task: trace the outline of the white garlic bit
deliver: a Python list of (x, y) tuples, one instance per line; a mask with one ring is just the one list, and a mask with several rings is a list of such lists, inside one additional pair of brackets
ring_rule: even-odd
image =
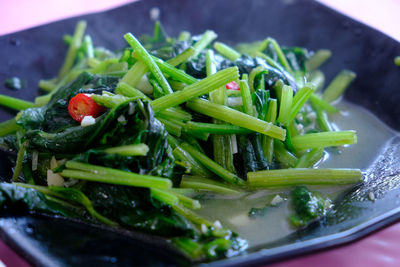
[(81, 124), (81, 126), (84, 127), (89, 126), (95, 124), (95, 119), (91, 116), (86, 116), (82, 119)]

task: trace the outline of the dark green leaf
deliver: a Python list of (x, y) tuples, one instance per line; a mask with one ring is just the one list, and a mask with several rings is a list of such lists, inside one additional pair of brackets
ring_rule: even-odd
[(173, 236), (193, 236), (193, 231), (191, 227), (184, 218), (177, 214), (169, 207), (158, 201), (153, 199), (148, 189), (100, 184), (98, 183), (87, 183), (83, 190), (86, 195), (91, 199), (95, 209), (105, 216), (114, 220), (121, 224), (131, 228), (159, 235), (172, 237)]
[(304, 74), (307, 70), (306, 69), (305, 62), (311, 57), (312, 53), (307, 50), (307, 49), (299, 47), (282, 47), (282, 50), (291, 68), (295, 71), (302, 71)]
[(296, 214), (290, 217), (290, 222), (296, 227), (301, 227), (307, 225), (311, 221), (319, 217), (324, 215), (329, 208), (331, 208), (331, 201), (327, 198), (325, 198), (318, 194), (319, 193), (309, 191), (306, 187), (302, 186), (297, 186), (291, 193), (291, 203)]
[(269, 167), (267, 162), (264, 156), (263, 152), (259, 138), (259, 135), (255, 133), (256, 134), (242, 135), (239, 136), (239, 153), (242, 159), (243, 164), (244, 168), (244, 174), (251, 171), (252, 172), (260, 170), (267, 170)]
[(268, 102), (270, 97), (269, 90), (265, 90), (257, 89), (252, 95), (253, 104), (255, 105), (258, 116), (259, 119), (264, 120), (266, 119), (266, 117), (268, 109)]
[(4, 85), (6, 87), (10, 89), (17, 90), (19, 90), (25, 87), (26, 85), (26, 81), (24, 81), (17, 77), (12, 77), (10, 78), (5, 80)]
[(89, 220), (89, 218), (84, 210), (80, 208), (61, 201), (56, 201), (55, 199), (46, 196), (40, 192), (34, 189), (17, 186), (12, 184), (4, 183), (0, 183), (0, 209), (5, 210), (16, 212), (35, 212), (48, 213), (57, 215), (61, 215), (67, 217), (81, 219), (87, 221)]

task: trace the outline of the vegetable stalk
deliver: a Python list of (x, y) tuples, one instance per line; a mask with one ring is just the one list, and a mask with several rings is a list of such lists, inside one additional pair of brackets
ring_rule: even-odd
[(227, 124), (220, 124), (206, 123), (189, 121), (185, 124), (184, 128), (186, 132), (191, 133), (191, 132), (198, 133), (220, 134), (248, 134), (252, 132), (253, 131), (238, 126)]
[(148, 71), (147, 65), (146, 65), (144, 61), (137, 61), (128, 71), (122, 78), (121, 81), (129, 85), (130, 86), (134, 87), (139, 83), (142, 78)]
[(362, 182), (362, 172), (358, 169), (311, 169), (298, 168), (294, 169), (286, 169), (251, 172), (247, 173), (248, 182), (250, 187), (260, 187), (264, 188), (285, 186), (308, 185), (332, 185), (355, 184)]
[(339, 109), (332, 105), (328, 102), (324, 100), (317, 95), (313, 93), (310, 97), (310, 102), (314, 109), (319, 108), (317, 109), (323, 110), (327, 112), (334, 113), (339, 112)]
[(9, 96), (3, 95), (0, 94), (0, 105), (13, 109), (18, 110), (23, 110), (37, 106), (35, 104), (35, 103), (24, 100)]
[(238, 59), (241, 56), (240, 53), (235, 50), (227, 45), (223, 43), (219, 42), (215, 42), (214, 45), (214, 49), (220, 53), (222, 55), (228, 59), (232, 61), (234, 61)]
[(148, 154), (149, 149), (147, 145), (142, 143), (143, 144), (135, 144), (108, 148), (103, 151), (109, 154), (118, 154), (124, 156), (144, 156)]
[(240, 194), (241, 192), (231, 188), (227, 187), (225, 184), (214, 181), (213, 180), (201, 177), (183, 175), (180, 185), (180, 188), (189, 188), (199, 190), (204, 190), (222, 194)]
[(294, 119), (302, 107), (313, 93), (314, 89), (312, 84), (307, 84), (299, 90), (293, 98), (293, 102), (288, 120), (289, 123), (294, 120)]
[(17, 154), (16, 164), (14, 170), (12, 181), (17, 181), (22, 170), (23, 159), (28, 145), (28, 141), (25, 141), (20, 147)]
[(199, 81), (184, 88), (183, 90), (175, 92), (172, 94), (161, 97), (151, 102), (152, 107), (155, 113), (170, 107), (176, 106), (191, 99), (202, 95), (210, 92), (220, 87), (225, 84), (238, 79), (238, 71), (237, 67), (232, 67), (220, 71), (210, 76)]
[(275, 39), (271, 38), (268, 38), (267, 41), (272, 44), (272, 45), (278, 56), (278, 58), (281, 64), (289, 73), (293, 73), (293, 71), (288, 62), (280, 46)]
[(150, 54), (147, 51), (140, 43), (131, 33), (128, 33), (123, 36), (128, 43), (134, 50), (135, 56), (137, 53), (137, 55), (144, 63), (148, 68), (160, 85), (163, 90), (164, 95), (165, 94), (169, 94), (173, 92), (170, 86), (158, 66), (154, 61)]
[(172, 78), (187, 84), (189, 85), (194, 83), (198, 81), (197, 79), (191, 76), (183, 71), (176, 68), (170, 64), (161, 60), (161, 59), (152, 56), (153, 59), (162, 72)]
[(217, 38), (217, 34), (213, 31), (209, 30), (207, 30), (201, 37), (193, 46), (193, 47), (195, 50), (195, 52), (192, 57), (193, 58), (197, 57), (213, 40)]
[(168, 179), (164, 178), (138, 174), (105, 167), (74, 161), (68, 161), (66, 164), (67, 169), (63, 170), (60, 174), (63, 176), (83, 180), (122, 185), (153, 188), (167, 189), (172, 187), (172, 182)]
[(267, 135), (280, 140), (285, 140), (286, 131), (280, 127), (248, 115), (238, 111), (225, 106), (212, 103), (206, 100), (200, 99), (195, 99), (197, 100), (192, 100), (187, 103), (187, 106), (191, 109), (195, 111), (217, 119), (228, 122), (234, 125)]
[(6, 136), (14, 133), (21, 128), (19, 127), (21, 126), (17, 125), (15, 118), (8, 120), (0, 123), (0, 137)]
[(309, 72), (310, 72), (317, 69), (327, 60), (331, 57), (332, 53), (330, 50), (325, 49), (321, 49), (317, 51), (316, 51), (314, 55), (306, 61), (306, 67)]
[[(293, 90), (290, 86), (284, 85), (282, 88), (281, 98), (280, 102), (279, 111), (277, 122), (279, 122), (286, 126), (291, 122), (290, 119), (292, 115), (292, 110), (293, 94)], [(297, 109), (295, 108), (294, 107), (293, 112)], [(293, 115), (296, 116), (297, 113)]]
[(175, 158), (184, 162), (189, 166), (185, 166), (190, 170), (190, 173), (204, 177), (211, 177), (212, 175), (202, 164), (192, 157), (190, 153), (180, 147), (177, 144), (172, 153)]
[(195, 52), (195, 50), (193, 47), (189, 47), (180, 54), (175, 57), (168, 60), (166, 62), (173, 66), (176, 66), (187, 61)]
[(316, 148), (309, 151), (309, 152), (300, 157), (295, 167), (296, 168), (309, 168), (314, 166), (314, 164), (318, 162), (322, 158), (324, 153), (324, 149), (322, 148)]
[(356, 74), (353, 72), (348, 70), (344, 70), (340, 72), (328, 86), (323, 93), (323, 97), (322, 95), (323, 100), (327, 101), (328, 102), (332, 102), (342, 95), (343, 93), (354, 79), (356, 78)]
[(234, 174), (228, 171), (218, 164), (196, 149), (190, 145), (186, 143), (182, 143), (181, 145), (183, 149), (184, 149), (193, 157), (200, 162), (207, 168), (229, 183), (240, 185), (244, 185), (245, 183), (243, 180)]
[(333, 146), (337, 146), (353, 144), (357, 143), (357, 136), (355, 131), (335, 131), (333, 132), (326, 132), (312, 133), (301, 135), (296, 136), (292, 138), (292, 143), (295, 149), (300, 150), (312, 148), (316, 148)]
[(62, 66), (58, 75), (58, 80), (60, 80), (66, 76), (69, 72), (73, 66), (79, 47), (80, 48), (84, 34), (87, 25), (85, 21), (79, 21), (77, 24), (76, 28), (69, 47), (63, 66)]
[(244, 113), (245, 113), (251, 116), (254, 116), (254, 110), (251, 96), (250, 89), (246, 80), (240, 80), (239, 83), (242, 100)]

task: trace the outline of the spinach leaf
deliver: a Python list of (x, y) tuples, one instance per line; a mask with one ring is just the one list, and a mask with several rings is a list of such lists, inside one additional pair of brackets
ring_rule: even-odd
[(25, 87), (26, 85), (26, 81), (24, 81), (17, 77), (12, 77), (10, 78), (5, 80), (4, 82), (4, 86), (10, 89), (17, 90), (19, 90)]
[(4, 210), (16, 212), (37, 212), (57, 215), (61, 215), (66, 217), (80, 219), (86, 221), (92, 221), (84, 209), (55, 199), (51, 197), (46, 196), (40, 192), (34, 189), (22, 187), (7, 183), (0, 183), (0, 210)]
[(259, 119), (264, 120), (266, 119), (266, 117), (268, 109), (268, 103), (270, 95), (268, 90), (257, 89), (252, 95), (252, 99), (254, 104), (255, 105), (258, 116)]
[(309, 191), (306, 187), (302, 186), (297, 186), (291, 193), (291, 202), (295, 212), (295, 214), (290, 217), (290, 221), (293, 226), (297, 227), (301, 227), (307, 225), (311, 221), (321, 216), (325, 215), (327, 210), (332, 207), (331, 200), (322, 196), (316, 192)]
[(244, 168), (244, 173), (256, 171), (261, 170), (265, 170), (269, 168), (268, 164), (264, 156), (259, 136), (256, 132), (255, 134), (243, 135), (239, 135), (239, 153), (242, 159), (243, 164)]
[(56, 92), (47, 105), (37, 108), (27, 109), (18, 120), (17, 123), (28, 130), (24, 137), (29, 141), (30, 148), (45, 152), (48, 151), (55, 153), (72, 153), (84, 151), (89, 143), (87, 141), (92, 139), (94, 133), (99, 133), (98, 129), (102, 130), (105, 123), (116, 118), (109, 118), (106, 113), (96, 119), (96, 123), (86, 127), (82, 127), (75, 121), (71, 117), (68, 112), (68, 104), (70, 99), (79, 92), (86, 92), (82, 90), (92, 93), (105, 90), (110, 91), (114, 90), (117, 79), (112, 77), (96, 76), (86, 73), (82, 73), (77, 79), (68, 86), (62, 88)]
[[(88, 141), (94, 148), (80, 154), (74, 159), (93, 164), (130, 171), (137, 173), (172, 178), (175, 166), (174, 159), (169, 149), (167, 133), (162, 123), (155, 119), (154, 114), (149, 103), (144, 103), (139, 100), (132, 102), (125, 102), (110, 111), (107, 116), (92, 135)], [(133, 144), (136, 143), (145, 143), (149, 148), (149, 153), (145, 156), (123, 156), (115, 154), (108, 154), (103, 152), (103, 148)]]
[(14, 135), (7, 135), (9, 136), (0, 137), (0, 150), (3, 151), (7, 152), (8, 151), (18, 151), (19, 147), (17, 137)]
[(17, 121), (17, 124), (21, 126), (25, 129), (27, 130), (32, 129), (36, 129), (40, 127), (44, 122), (45, 120), (44, 115), (45, 107), (41, 107), (37, 108), (29, 108), (23, 111), (23, 112)]
[(28, 130), (40, 129), (41, 130), (53, 132), (59, 128), (63, 128), (78, 124), (70, 116), (67, 108), (69, 100), (75, 95), (77, 90), (81, 88), (91, 80), (93, 76), (88, 73), (84, 72), (78, 78), (68, 85), (59, 89), (45, 106), (37, 108), (32, 108), (25, 110), (17, 121), (17, 124)]
[(280, 205), (266, 204), (264, 207), (260, 208), (251, 208), (248, 214), (249, 217), (252, 218), (262, 217), (268, 214), (268, 213), (272, 208), (276, 208)]
[(166, 33), (163, 27), (159, 21), (157, 21), (154, 27), (153, 36), (152, 36), (145, 34), (141, 35), (139, 39), (140, 41), (146, 49), (150, 51), (153, 50), (159, 49), (168, 46), (166, 47), (170, 46), (169, 38)]
[(49, 133), (39, 130), (31, 130), (26, 133), (24, 137), (29, 141), (29, 148), (42, 152), (65, 153), (75, 153), (79, 152), (84, 151), (87, 146), (87, 141), (92, 137), (93, 133), (101, 123), (104, 119), (104, 115), (103, 117), (99, 117), (95, 124), (86, 127), (76, 126), (71, 127), (67, 128), (63, 131), (58, 133)]
[(32, 108), (25, 110), (17, 121), (17, 124), (28, 130), (40, 130), (49, 133), (58, 133), (63, 131), (70, 127), (80, 125), (69, 115), (68, 108), (69, 100), (78, 93), (101, 93), (103, 90), (113, 92), (114, 90), (118, 79), (114, 77), (92, 75), (86, 72), (84, 72), (68, 85), (61, 88), (56, 92), (45, 106), (37, 108)]
[(312, 53), (307, 50), (307, 49), (299, 47), (282, 47), (282, 50), (289, 64), (294, 71), (300, 71), (304, 73), (307, 71), (305, 63), (312, 55)]
[(278, 69), (268, 64), (264, 59), (257, 57), (253, 58), (244, 54), (240, 58), (235, 61), (235, 65), (238, 66), (240, 74), (246, 73), (250, 73), (252, 69), (257, 68), (255, 67), (261, 66), (269, 72), (265, 76), (265, 89), (272, 89), (275, 83), (280, 80), (286, 84), (292, 86), (295, 91), (297, 87), (296, 86), (295, 79), (287, 72), (282, 68)]
[(131, 228), (150, 233), (169, 237), (178, 236), (193, 236), (193, 230), (188, 222), (182, 217), (176, 213), (168, 206), (152, 198), (149, 189), (112, 185), (108, 185), (97, 183), (87, 183), (83, 189), (83, 191), (92, 201), (94, 208), (103, 215), (114, 220), (121, 224)]

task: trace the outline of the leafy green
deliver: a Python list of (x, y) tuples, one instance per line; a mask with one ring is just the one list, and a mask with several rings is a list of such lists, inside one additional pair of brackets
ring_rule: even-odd
[[(240, 74), (248, 74), (254, 69), (259, 66), (261, 66), (268, 72), (265, 76), (265, 88), (271, 89), (275, 82), (279, 80), (290, 86), (296, 91), (297, 88), (295, 80), (291, 74), (290, 74), (282, 68), (278, 68), (270, 65), (264, 59), (257, 57), (254, 58), (245, 54), (233, 62), (225, 58), (218, 53), (215, 52), (214, 59), (217, 71), (234, 66), (238, 66)], [(145, 47), (155, 56), (165, 60), (171, 59), (181, 53), (186, 49), (195, 44), (202, 36), (193, 36), (188, 39), (182, 41), (178, 41), (168, 37), (159, 24), (156, 23), (154, 35), (151, 37), (147, 35), (141, 38)], [(187, 62), (182, 65), (186, 73), (196, 78), (201, 79), (206, 77), (206, 51), (202, 51), (197, 57), (193, 57)], [(298, 70), (297, 66), (304, 69), (304, 62), (310, 56), (307, 50), (297, 47), (283, 49), (287, 54), (289, 64), (293, 64), (296, 68), (293, 69)], [(272, 58), (277, 59), (276, 52), (272, 49), (267, 48), (266, 51)]]
[(96, 211), (93, 207), (92, 203), (80, 190), (73, 188), (68, 188), (56, 186), (50, 186), (49, 188), (51, 192), (55, 192), (56, 196), (58, 196), (62, 198), (73, 202), (78, 203), (85, 207), (87, 210), (92, 216), (94, 218), (103, 223), (107, 225), (113, 226), (117, 226), (118, 225), (114, 222), (103, 216)]
[(266, 207), (260, 208), (251, 208), (248, 214), (248, 215), (250, 218), (254, 218), (266, 215), (270, 208), (270, 206), (268, 205), (264, 206)]
[(44, 116), (44, 109), (45, 108), (42, 107), (38, 108), (29, 108), (25, 110), (24, 111), (18, 119), (16, 123), (25, 129), (29, 130), (30, 129), (35, 129), (41, 126), (44, 122), (45, 121)]
[(170, 40), (160, 22), (158, 20), (155, 24), (154, 29), (153, 36), (148, 35), (144, 34), (139, 37), (140, 41), (147, 50), (152, 51), (154, 50), (156, 54), (160, 55), (165, 47), (169, 48), (171, 43)]
[(265, 158), (263, 152), (260, 140), (260, 136), (257, 132), (253, 134), (245, 135), (239, 135), (239, 153), (241, 157), (243, 163), (244, 173), (252, 172), (260, 170), (265, 170), (269, 169), (268, 163)]
[(271, 202), (260, 208), (254, 208), (256, 207), (251, 208), (248, 214), (249, 217), (252, 218), (262, 217), (266, 215), (270, 212), (271, 209), (276, 208), (280, 206), (280, 202), (278, 203), (271, 203)]
[(291, 68), (295, 71), (301, 71), (304, 73), (307, 71), (305, 62), (311, 57), (313, 53), (309, 52), (307, 49), (299, 47), (282, 47), (282, 50)]
[(16, 136), (14, 135), (7, 135), (9, 136), (0, 137), (0, 150), (3, 151), (17, 151), (19, 147), (18, 141)]
[(226, 229), (222, 228), (209, 227), (206, 233), (204, 233), (200, 236), (198, 236), (194, 239), (183, 237), (175, 238), (172, 240), (174, 244), (182, 250), (186, 254), (191, 258), (195, 260), (201, 260), (202, 258), (206, 258), (209, 260), (213, 260), (225, 257), (228, 257), (236, 255), (247, 248), (247, 242), (239, 237), (237, 234), (230, 231)]
[(297, 186), (291, 193), (291, 201), (295, 214), (290, 217), (290, 221), (293, 226), (298, 227), (302, 227), (306, 225), (311, 221), (325, 215), (326, 211), (332, 206), (330, 199), (324, 197), (315, 192), (309, 191), (306, 187), (302, 186)]
[(84, 209), (58, 200), (51, 197), (49, 197), (34, 189), (22, 187), (7, 183), (0, 183), (0, 209), (16, 212), (33, 212), (48, 213), (56, 215), (61, 215), (66, 217), (80, 219), (86, 221), (92, 221)]
[(259, 57), (252, 58), (252, 57), (243, 54), (240, 58), (235, 61), (235, 63), (238, 67), (241, 74), (245, 73), (249, 73), (255, 68), (260, 66), (264, 68), (268, 72), (265, 76), (264, 81), (265, 79), (265, 89), (271, 89), (279, 79), (286, 84), (291, 86), (297, 89), (294, 78), (287, 72), (283, 68), (279, 69), (270, 65), (263, 59)]
[(46, 152), (46, 151), (56, 153), (74, 153), (82, 151), (86, 148), (87, 144), (87, 140), (92, 137), (93, 133), (98, 127), (102, 120), (98, 120), (100, 121), (95, 124), (85, 127), (78, 126), (70, 127), (61, 132), (57, 133), (49, 133), (39, 130), (32, 130), (27, 132), (24, 137), (29, 140), (29, 146), (31, 149), (35, 149), (39, 151)]
[(141, 188), (128, 187), (113, 185), (108, 185), (97, 183), (88, 183), (84, 186), (83, 191), (92, 202), (95, 209), (105, 216), (121, 224), (131, 228), (146, 232), (169, 237), (176, 236), (185, 236), (192, 237), (194, 233), (190, 225), (184, 218), (177, 214), (168, 206), (152, 198), (149, 190)]
[[(74, 159), (84, 162), (138, 173), (164, 177), (172, 177), (174, 170), (174, 159), (169, 149), (167, 133), (163, 125), (155, 118), (149, 103), (144, 103), (139, 100), (131, 102), (125, 102), (109, 112), (107, 117), (91, 136), (92, 142), (91, 146), (95, 147), (79, 155)], [(146, 156), (124, 156), (116, 154), (110, 154), (103, 151), (106, 148), (132, 144), (141, 143), (147, 144), (149, 150)]]
[(77, 79), (56, 92), (45, 106), (37, 108), (31, 108), (24, 111), (17, 121), (17, 124), (21, 126), (26, 130), (38, 130), (53, 134), (59, 133), (71, 127), (79, 125), (69, 114), (68, 109), (69, 100), (78, 93), (101, 93), (103, 91), (114, 91), (117, 81), (115, 77), (99, 76), (92, 75), (84, 71)]
[(265, 90), (259, 89), (252, 94), (252, 99), (257, 112), (258, 116), (259, 119), (266, 120), (266, 118), (268, 110), (268, 106), (269, 96), (270, 98), (269, 90)]
[(4, 82), (4, 86), (10, 89), (17, 90), (19, 90), (25, 87), (26, 85), (26, 81), (24, 81), (17, 77), (12, 77), (10, 78), (5, 80)]

